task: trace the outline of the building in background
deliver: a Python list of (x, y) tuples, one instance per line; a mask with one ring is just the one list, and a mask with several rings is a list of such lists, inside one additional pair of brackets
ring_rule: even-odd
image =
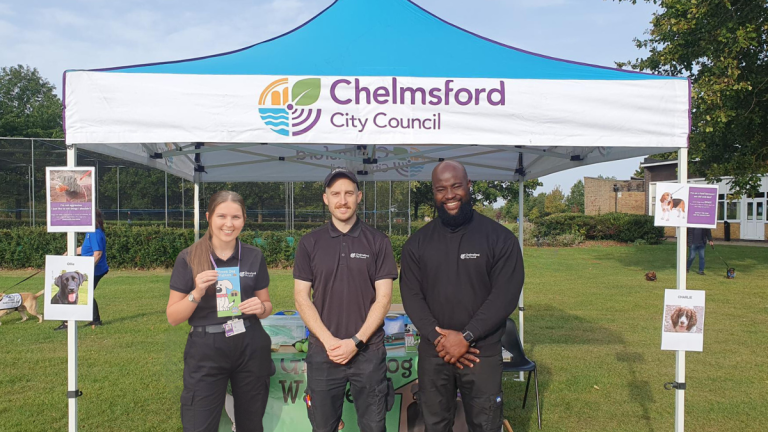
[(646, 214), (645, 204), (646, 202), (646, 187), (645, 182), (641, 179), (622, 180), (584, 177), (584, 186), (585, 214), (590, 215), (595, 215), (615, 212), (635, 214)]

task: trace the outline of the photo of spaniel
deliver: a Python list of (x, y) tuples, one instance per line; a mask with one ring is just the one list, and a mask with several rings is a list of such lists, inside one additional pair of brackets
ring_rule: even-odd
[(673, 198), (671, 193), (666, 192), (661, 196), (660, 201), (662, 214), (661, 219), (668, 221), (670, 220), (670, 214), (673, 210), (677, 210), (677, 218), (685, 218), (685, 207), (686, 205), (684, 200), (677, 198)]
[(695, 332), (698, 321), (697, 317), (697, 313), (695, 309), (691, 307), (677, 306), (672, 312), (669, 318), (673, 331), (681, 333), (691, 333)]

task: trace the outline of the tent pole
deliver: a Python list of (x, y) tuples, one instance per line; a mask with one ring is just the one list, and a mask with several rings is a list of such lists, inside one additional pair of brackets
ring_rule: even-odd
[[(68, 355), (68, 383), (67, 387), (68, 405), (68, 427), (69, 432), (76, 432), (78, 429), (78, 401), (75, 395), (78, 390), (78, 348), (77, 344), (78, 328), (76, 320), (68, 320), (67, 333), (68, 347), (67, 351)], [(67, 232), (67, 250), (68, 256), (76, 256), (76, 232)], [(76, 167), (76, 144), (66, 146), (67, 158), (67, 167)]]
[[(687, 227), (676, 227), (677, 235), (677, 290), (687, 290), (686, 270), (687, 246)], [(675, 432), (684, 432), (684, 427), (685, 389), (675, 389)], [(688, 184), (688, 148), (680, 148), (678, 155), (678, 180), (680, 184)], [(678, 383), (685, 383), (685, 351), (679, 350), (676, 354), (675, 381)]]
[[(31, 167), (32, 172), (31, 181), (31, 187), (32, 191), (31, 195), (32, 199), (32, 226), (34, 227), (36, 222), (35, 219), (35, 212), (34, 179), (34, 139), (31, 139)], [(96, 205), (94, 198), (94, 206)]]
[(194, 225), (195, 241), (197, 241), (200, 237), (200, 201), (199, 203), (200, 195), (200, 173), (195, 171), (194, 178), (194, 215), (193, 220)]
[(392, 227), (392, 182), (390, 179), (389, 184), (389, 225), (388, 232), (391, 237), (392, 231), (391, 233)]
[[(518, 235), (521, 253), (523, 252), (524, 244), (524, 205), (523, 207), (524, 199), (524, 177), (520, 177), (518, 181), (519, 192), (518, 197)], [(518, 307), (519, 311), (519, 333), (522, 346), (524, 340), (524, 312), (525, 310), (524, 305), (523, 290), (521, 290)], [(525, 378), (522, 371), (519, 375), (519, 380), (521, 381)]]
[(168, 228), (168, 187), (167, 180), (168, 182), (167, 176), (167, 172), (165, 172), (165, 227)]
[(412, 235), (411, 234), (411, 182), (409, 179), (408, 184), (408, 236)]

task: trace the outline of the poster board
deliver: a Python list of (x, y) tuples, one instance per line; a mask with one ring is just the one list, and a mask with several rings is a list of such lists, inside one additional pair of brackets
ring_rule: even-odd
[(654, 226), (705, 228), (717, 228), (717, 209), (718, 185), (692, 185), (676, 183), (656, 183), (656, 209), (654, 217)]
[(96, 190), (94, 167), (46, 167), (47, 232), (95, 232), (95, 208), (93, 194)]
[(662, 339), (661, 350), (694, 351), (703, 352), (704, 321), (705, 317), (705, 291), (693, 290), (666, 289), (665, 294), (662, 327)]
[(93, 257), (47, 255), (45, 266), (45, 320), (64, 320), (91, 321), (93, 317), (93, 298), (94, 262)]

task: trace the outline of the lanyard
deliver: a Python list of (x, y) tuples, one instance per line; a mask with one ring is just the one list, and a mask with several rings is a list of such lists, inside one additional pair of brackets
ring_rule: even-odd
[[(238, 239), (238, 269), (241, 258), (241, 243)], [(209, 256), (214, 267), (214, 269), (218, 269), (218, 268), (212, 255), (210, 253)]]

